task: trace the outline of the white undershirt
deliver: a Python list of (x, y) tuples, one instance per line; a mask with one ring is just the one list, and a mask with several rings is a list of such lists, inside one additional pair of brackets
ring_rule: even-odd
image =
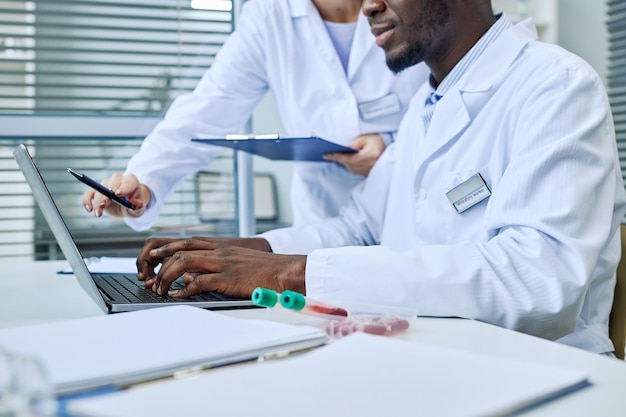
[(341, 23), (324, 21), (325, 26), (341, 62), (345, 72), (347, 72), (347, 70), (352, 42), (354, 37), (357, 22)]

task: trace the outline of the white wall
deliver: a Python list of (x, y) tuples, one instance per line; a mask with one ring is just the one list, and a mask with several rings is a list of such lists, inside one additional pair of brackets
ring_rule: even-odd
[(567, 49), (580, 56), (592, 65), (606, 83), (608, 59), (608, 33), (606, 27), (606, 17), (607, 4), (606, 0), (559, 0), (558, 15), (558, 43)]

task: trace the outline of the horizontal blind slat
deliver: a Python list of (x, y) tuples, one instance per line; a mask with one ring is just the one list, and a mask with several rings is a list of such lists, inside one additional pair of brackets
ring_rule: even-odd
[[(167, 199), (157, 223), (152, 230), (140, 234), (132, 230), (120, 219), (106, 218), (96, 219), (82, 208), (81, 199), (86, 187), (67, 173), (66, 168), (70, 167), (99, 180), (116, 171), (123, 171), (129, 158), (136, 153), (141, 144), (140, 140), (110, 140), (84, 138), (80, 139), (70, 138), (65, 140), (57, 139), (25, 140), (58, 207), (84, 255), (96, 254), (103, 255), (110, 251), (109, 255), (136, 253), (147, 237), (162, 230), (169, 230), (192, 226), (197, 230), (194, 234), (202, 233), (210, 235), (235, 235), (234, 196), (232, 162), (233, 151), (227, 150), (212, 164), (222, 168), (222, 172), (213, 172), (212, 176), (215, 180), (216, 190), (212, 191), (210, 186), (202, 182), (202, 193), (212, 192), (211, 197), (200, 206), (198, 184), (195, 174), (186, 178), (180, 188)], [(18, 255), (40, 259), (62, 256), (40, 211), (33, 199), (32, 194), (13, 158), (12, 151), (19, 141), (0, 139), (0, 259)], [(199, 211), (201, 207), (204, 211), (201, 217)], [(205, 220), (208, 212), (212, 217)]]
[(622, 0), (610, 0), (607, 6), (607, 24), (609, 35), (609, 41), (608, 92), (613, 115), (617, 143), (618, 153), (621, 165), (622, 175), (625, 179), (626, 167), (626, 56), (626, 1)]
[[(0, 73), (11, 77), (0, 84), (0, 112), (9, 113), (65, 112), (69, 113), (118, 114), (160, 114), (174, 97), (192, 90), (202, 75), (213, 63), (215, 56), (232, 31), (232, 12), (192, 9), (190, 0), (170, 0), (150, 2), (136, 0), (120, 1), (76, 0), (0, 1)], [(55, 80), (45, 78), (53, 74)], [(119, 82), (127, 76), (128, 82)]]

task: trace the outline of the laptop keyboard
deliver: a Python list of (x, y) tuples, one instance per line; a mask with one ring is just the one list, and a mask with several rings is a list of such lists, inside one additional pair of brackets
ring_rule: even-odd
[(102, 278), (127, 300), (134, 303), (149, 303), (176, 302), (177, 299), (167, 296), (162, 297), (145, 288), (143, 282), (138, 280), (136, 276), (132, 275), (110, 275), (108, 276), (102, 276)]
[[(136, 275), (126, 275), (116, 274), (114, 275), (99, 275), (99, 278), (103, 279), (121, 295), (131, 303), (167, 303), (188, 302), (189, 300), (198, 301), (213, 301), (230, 300), (231, 298), (215, 293), (205, 293), (185, 299), (175, 298), (168, 296), (160, 296), (150, 290), (145, 288), (143, 282), (138, 280)], [(184, 284), (178, 280), (171, 284), (171, 289), (181, 288)]]

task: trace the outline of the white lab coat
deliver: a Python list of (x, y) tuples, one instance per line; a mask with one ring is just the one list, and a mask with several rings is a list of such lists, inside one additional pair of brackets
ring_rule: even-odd
[[(144, 141), (140, 150), (129, 162), (126, 173), (133, 173), (152, 190), (157, 202), (140, 218), (126, 220), (135, 229), (145, 229), (155, 222), (165, 198), (187, 175), (205, 167), (222, 149), (189, 142), (193, 137), (212, 137), (238, 133), (266, 92), (272, 90), (286, 133), (292, 136), (307, 136), (313, 134), (346, 146), (361, 134), (395, 132), (412, 96), (426, 79), (429, 70), (423, 65), (395, 76), (387, 69), (383, 51), (376, 46), (365, 16), (359, 15), (346, 75), (322, 20), (311, 0), (251, 0), (244, 5), (237, 28), (220, 51), (215, 61), (191, 94), (184, 95), (173, 102), (164, 119)], [(334, 162), (295, 163), (292, 193), (294, 224), (303, 224), (326, 217), (338, 215), (340, 207), (348, 201), (351, 189), (363, 179)], [(377, 100), (394, 93), (399, 100), (400, 110), (365, 121), (360, 117), (358, 104)]]
[[(478, 59), (459, 82), (437, 103), (427, 135), (420, 117), (428, 89), (419, 90), (401, 125), (396, 142), (385, 152), (340, 218), (302, 229), (285, 229), (265, 234), (275, 253), (309, 253), (306, 268), (306, 294), (319, 299), (352, 299), (364, 302), (413, 306), (421, 316), (456, 316), (476, 319), (597, 352), (613, 351), (606, 331), (620, 251), (618, 228), (626, 207), (610, 109), (602, 82), (588, 65), (562, 48), (537, 42), (533, 23), (527, 20), (505, 31)], [(490, 197), (459, 215), (446, 197), (446, 192), (479, 172), (493, 193)], [(347, 245), (370, 245), (327, 249)]]

